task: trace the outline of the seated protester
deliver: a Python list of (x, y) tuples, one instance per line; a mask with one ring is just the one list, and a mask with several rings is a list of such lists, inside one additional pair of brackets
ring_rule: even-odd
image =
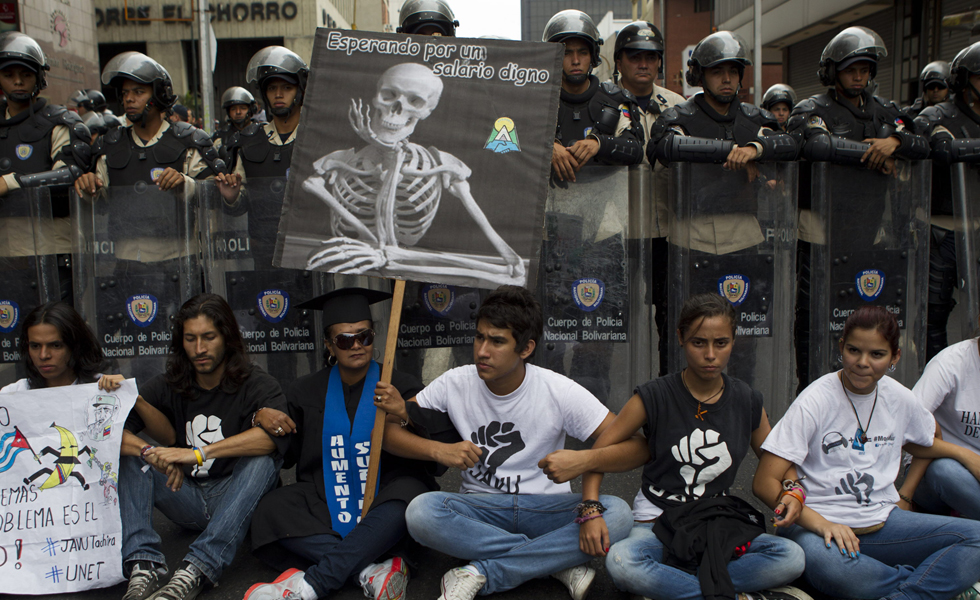
[[(865, 305), (847, 318), (839, 344), (843, 369), (818, 378), (800, 394), (763, 443), (763, 453), (752, 488), (758, 498), (776, 510), (779, 533), (800, 544), (806, 555), (805, 579), (821, 593), (840, 598), (977, 598), (980, 587), (969, 589), (980, 577), (980, 522), (895, 510), (900, 498), (894, 484), (900, 468), (902, 448), (920, 458), (955, 457), (956, 447), (934, 437), (935, 421), (908, 389), (884, 374), (900, 359), (898, 323), (884, 307)], [(980, 476), (980, 457), (973, 455), (967, 466), (974, 477)], [(795, 464), (801, 479), (786, 480), (786, 471)]]
[[(216, 584), (223, 570), (231, 563), (248, 530), (252, 513), (260, 498), (277, 483), (280, 456), (288, 446), (286, 437), (273, 439), (259, 428), (252, 427), (252, 416), (262, 406), (283, 410), (287, 404), (277, 381), (250, 363), (233, 311), (221, 296), (203, 293), (185, 302), (174, 320), (166, 373), (155, 377), (141, 387), (140, 394), (152, 408), (149, 417), (131, 412), (122, 443), (119, 476), (119, 501), (122, 526), (122, 557), (129, 584), (123, 600), (193, 600), (207, 583)], [(168, 572), (160, 538), (153, 528), (153, 506), (182, 527), (202, 531), (169, 582), (161, 588), (161, 578)], [(154, 439), (169, 447), (148, 445), (134, 434), (144, 430)]]
[(19, 339), (19, 352), (23, 359), (28, 376), (0, 389), (1, 393), (83, 384), (98, 382), (100, 390), (111, 391), (118, 389), (124, 379), (122, 375), (102, 375), (108, 363), (94, 334), (76, 310), (68, 304), (59, 301), (46, 303), (35, 308), (24, 318)]
[[(272, 436), (292, 436), (284, 467), (297, 466), (297, 483), (274, 490), (261, 500), (252, 519), (252, 542), (255, 555), (274, 568), (287, 569), (274, 583), (253, 585), (245, 595), (246, 600), (279, 600), (289, 594), (305, 600), (328, 597), (342, 588), (349, 579), (356, 578), (370, 599), (395, 600), (403, 597), (408, 581), (407, 557), (403, 551), (384, 560), (406, 535), (405, 510), (415, 496), (439, 488), (423, 464), (382, 453), (380, 468), (380, 488), (368, 514), (358, 523), (363, 493), (357, 483), (367, 471), (371, 434), (376, 412), (373, 397), (389, 393), (395, 397), (414, 397), (422, 388), (420, 381), (394, 370), (391, 385), (380, 383), (381, 367), (372, 360), (375, 336), (369, 305), (390, 298), (392, 294), (363, 288), (340, 289), (297, 306), (323, 312), (328, 367), (299, 379), (286, 389), (289, 414), (265, 407), (259, 409), (255, 420)], [(347, 468), (338, 471), (336, 439), (343, 439), (340, 449)], [(347, 496), (336, 495), (337, 485), (352, 483)]]
[(599, 48), (602, 41), (599, 31), (590, 17), (582, 11), (568, 9), (555, 14), (547, 23), (541, 41), (564, 44), (564, 51), (558, 119), (553, 147), (552, 173), (560, 181), (576, 181), (575, 173), (588, 164), (628, 165), (642, 163), (644, 136), (636, 102), (632, 94), (610, 82), (602, 83), (591, 71), (601, 63)]
[(957, 343), (946, 348), (930, 361), (912, 391), (921, 406), (934, 415), (937, 423), (937, 436), (952, 444), (964, 456), (953, 458), (942, 458), (931, 461), (924, 459), (914, 459), (900, 491), (904, 501), (912, 500), (919, 509), (932, 513), (947, 514), (952, 510), (969, 519), (980, 520), (980, 483), (964, 465), (972, 461), (980, 461), (980, 440), (974, 435), (978, 430), (978, 415), (980, 409), (980, 357), (977, 337)]
[[(628, 538), (611, 546), (605, 565), (617, 588), (643, 597), (667, 600), (708, 597), (778, 599), (807, 598), (796, 588), (767, 589), (793, 582), (804, 570), (803, 550), (793, 542), (766, 533), (761, 515), (744, 500), (729, 495), (740, 464), (749, 446), (759, 456), (762, 443), (771, 429), (761, 394), (743, 382), (722, 373), (733, 350), (736, 322), (735, 308), (719, 294), (702, 294), (691, 297), (682, 306), (676, 333), (685, 353), (687, 368), (639, 386), (618, 416), (600, 436), (590, 452), (630, 449), (620, 464), (625, 467), (643, 464), (642, 485), (634, 500), (634, 526)], [(717, 544), (692, 545), (692, 538), (681, 534), (682, 527), (703, 526), (698, 510), (719, 510), (733, 525), (734, 538), (723, 538), (721, 547)], [(581, 523), (580, 545), (594, 556), (602, 556), (609, 535), (602, 515)], [(583, 476), (583, 498), (586, 503), (597, 499), (603, 474), (593, 471)], [(736, 559), (732, 549), (744, 546), (748, 549)], [(709, 467), (698, 467), (710, 458)], [(641, 426), (646, 437), (637, 436)]]
[[(472, 562), (447, 572), (441, 580), (441, 600), (471, 600), (477, 593), (486, 594), (511, 589), (529, 580), (551, 575), (565, 584), (574, 600), (585, 598), (596, 572), (585, 564), (592, 558), (579, 549), (576, 511), (580, 501), (568, 484), (552, 483), (538, 465), (549, 454), (564, 447), (566, 433), (582, 441), (599, 436), (615, 416), (582, 386), (561, 375), (525, 362), (530, 359), (543, 332), (543, 316), (537, 299), (526, 288), (503, 285), (487, 296), (478, 311), (473, 351), (476, 364), (459, 367), (443, 374), (407, 403), (389, 392), (376, 403), (389, 413), (385, 436), (385, 450), (407, 458), (433, 461), (463, 470), (461, 493), (428, 492), (412, 500), (405, 515), (411, 537), (428, 547)], [(418, 406), (447, 414), (462, 441), (452, 444), (421, 438), (400, 425), (413, 420), (411, 411)], [(589, 510), (604, 510), (611, 543), (626, 537), (629, 530), (629, 506), (619, 498), (603, 495)]]

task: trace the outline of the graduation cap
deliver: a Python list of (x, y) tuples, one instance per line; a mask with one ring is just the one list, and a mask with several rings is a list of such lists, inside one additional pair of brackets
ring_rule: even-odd
[(363, 288), (344, 288), (335, 290), (302, 303), (296, 307), (300, 309), (319, 310), (323, 312), (323, 327), (326, 328), (338, 323), (354, 323), (372, 319), (369, 305), (392, 298), (392, 293)]

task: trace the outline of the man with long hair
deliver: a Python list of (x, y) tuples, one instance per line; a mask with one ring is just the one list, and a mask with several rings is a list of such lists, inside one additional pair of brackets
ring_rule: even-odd
[[(185, 302), (174, 320), (166, 372), (141, 385), (141, 396), (153, 410), (132, 413), (127, 421), (120, 461), (119, 492), (123, 534), (122, 553), (129, 584), (124, 600), (193, 600), (207, 584), (216, 584), (223, 570), (231, 563), (249, 528), (253, 510), (261, 497), (275, 485), (288, 437), (272, 438), (259, 427), (253, 427), (255, 413), (266, 406), (286, 412), (286, 402), (278, 383), (272, 377), (250, 363), (233, 311), (222, 296), (203, 293)], [(179, 525), (202, 531), (169, 582), (160, 588), (167, 569), (159, 535), (152, 529), (153, 506)], [(162, 445), (149, 445), (134, 434), (144, 430)]]

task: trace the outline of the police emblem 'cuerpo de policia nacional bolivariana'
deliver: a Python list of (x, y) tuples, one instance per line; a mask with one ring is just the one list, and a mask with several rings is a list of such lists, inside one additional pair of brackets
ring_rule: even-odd
[(429, 312), (436, 316), (445, 316), (452, 307), (455, 301), (455, 294), (454, 289), (450, 286), (435, 284), (428, 284), (423, 289), (423, 300), (426, 307)]
[(583, 278), (574, 282), (572, 286), (572, 296), (577, 306), (584, 311), (591, 312), (597, 309), (601, 304), (604, 294), (604, 285), (602, 281), (594, 278)]
[(15, 329), (19, 321), (19, 307), (16, 302), (9, 300), (0, 300), (0, 332), (9, 333)]
[(747, 297), (750, 287), (750, 281), (746, 276), (737, 274), (727, 275), (718, 280), (719, 293), (725, 297), (732, 305), (737, 306), (741, 305)]
[(277, 323), (283, 320), (287, 315), (290, 301), (288, 292), (278, 289), (262, 290), (257, 296), (257, 303), (259, 311), (263, 318), (272, 323)]
[(151, 324), (154, 320), (157, 314), (158, 306), (158, 301), (154, 296), (147, 294), (139, 294), (130, 297), (127, 301), (127, 309), (128, 315), (134, 324), (140, 327), (145, 327)]
[(856, 281), (858, 292), (862, 299), (869, 302), (877, 299), (884, 289), (885, 279), (885, 275), (882, 271), (875, 269), (868, 269), (857, 274)]

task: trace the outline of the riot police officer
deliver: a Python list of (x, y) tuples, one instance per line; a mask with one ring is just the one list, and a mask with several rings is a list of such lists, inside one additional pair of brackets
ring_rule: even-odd
[(936, 105), (947, 100), (949, 93), (950, 64), (944, 61), (935, 61), (926, 65), (920, 73), (920, 83), (922, 94), (912, 105), (903, 110), (913, 119), (919, 116), (923, 109)]
[(227, 116), (225, 126), (217, 131), (214, 137), (216, 148), (220, 149), (225, 144), (232, 133), (241, 131), (248, 125), (258, 112), (258, 106), (253, 95), (243, 87), (234, 86), (227, 89), (222, 96), (222, 107), (225, 111)]
[(779, 83), (770, 87), (764, 94), (761, 106), (773, 114), (778, 122), (781, 129), (785, 131), (791, 113), (797, 102), (797, 97), (793, 88), (785, 84)]
[(98, 139), (93, 151), (96, 158), (96, 172), (83, 175), (74, 185), (80, 194), (94, 194), (98, 188), (110, 185), (119, 186), (153, 182), (162, 191), (179, 190), (193, 185), (194, 178), (213, 176), (224, 171), (224, 163), (220, 161), (209, 136), (203, 131), (183, 122), (171, 123), (164, 118), (176, 102), (170, 75), (159, 63), (144, 54), (130, 51), (120, 54), (109, 61), (102, 73), (103, 84), (115, 87), (119, 92), (129, 125), (114, 129)]
[[(843, 30), (828, 43), (821, 55), (818, 74), (827, 91), (802, 101), (793, 109), (787, 129), (800, 143), (803, 158), (811, 162), (829, 162), (873, 169), (887, 175), (893, 171), (895, 157), (913, 160), (927, 157), (929, 150), (926, 140), (912, 131), (911, 122), (895, 103), (873, 95), (871, 85), (879, 63), (887, 54), (883, 41), (873, 30), (853, 25)], [(809, 383), (810, 307), (810, 265), (811, 243), (822, 240), (822, 223), (810, 212), (811, 168), (805, 164), (800, 167), (800, 212), (797, 274), (798, 278), (797, 316), (795, 329), (799, 391)], [(877, 229), (874, 224), (853, 220), (849, 223), (840, 222), (846, 229), (834, 233), (839, 236), (852, 236), (856, 244), (871, 248)], [(885, 192), (884, 179), (861, 178), (854, 180), (851, 190), (855, 198), (880, 198)]]
[[(951, 165), (958, 162), (971, 163), (980, 162), (980, 41), (959, 52), (949, 67), (949, 84), (954, 96), (950, 99), (924, 108), (915, 120), (916, 127), (929, 138), (933, 161), (930, 252), (930, 266), (927, 329), (927, 361), (947, 346), (947, 322), (954, 306), (953, 291), (957, 281), (957, 253), (959, 249), (955, 243), (954, 196), (951, 186)], [(962, 264), (975, 264), (975, 260), (966, 260)]]
[[(88, 169), (91, 157), (89, 133), (78, 115), (59, 105), (51, 105), (38, 95), (46, 86), (45, 72), (49, 69), (44, 53), (35, 40), (19, 32), (8, 32), (0, 36), (0, 87), (4, 93), (0, 105), (2, 120), (0, 124), (8, 133), (0, 141), (0, 195), (20, 187), (25, 175), (41, 173), (67, 166), (74, 166), (83, 171)], [(38, 185), (38, 179), (31, 178), (30, 185)]]
[[(62, 106), (49, 104), (38, 95), (46, 86), (45, 72), (50, 68), (39, 44), (29, 36), (14, 31), (0, 35), (0, 86), (4, 94), (0, 102), (0, 125), (5, 133), (0, 140), (0, 196), (22, 187), (59, 186), (53, 190), (51, 230), (43, 237), (44, 244), (39, 246), (30, 229), (18, 227), (9, 222), (7, 245), (17, 255), (37, 253), (47, 255), (57, 255), (60, 297), (70, 302), (72, 284), (70, 268), (71, 240), (67, 195), (64, 190), (80, 173), (88, 169), (91, 159), (90, 134), (78, 115)], [(20, 218), (7, 212), (3, 218)]]
[[(712, 179), (694, 195), (675, 200), (675, 210), (680, 212), (671, 223), (671, 272), (692, 277), (690, 293), (720, 290), (719, 279), (734, 273), (751, 283), (752, 295), (730, 300), (740, 306), (738, 327), (753, 330), (759, 322), (766, 323), (771, 331), (779, 316), (775, 314), (772, 300), (775, 283), (772, 261), (760, 263), (746, 254), (761, 256), (771, 254), (759, 220), (759, 203), (771, 197), (768, 190), (781, 188), (774, 170), (756, 163), (760, 161), (793, 161), (797, 155), (797, 145), (789, 135), (781, 131), (775, 117), (768, 111), (738, 100), (745, 68), (750, 65), (747, 46), (740, 36), (727, 30), (708, 35), (696, 45), (688, 61), (687, 83), (704, 89), (688, 100), (664, 111), (653, 127), (646, 152), (650, 161), (723, 164), (724, 168), (710, 171)], [(734, 374), (758, 388), (754, 380), (756, 347), (752, 345), (731, 368)], [(714, 198), (709, 206), (693, 208), (705, 194)], [(744, 320), (747, 313), (764, 321), (751, 322)], [(684, 299), (675, 295), (671, 301)], [(693, 269), (688, 269), (684, 256)]]
[(553, 172), (559, 180), (575, 180), (575, 173), (588, 163), (619, 165), (637, 164), (642, 161), (642, 142), (644, 138), (637, 112), (636, 101), (632, 94), (608, 82), (602, 83), (590, 72), (601, 63), (598, 46), (602, 44), (602, 39), (592, 19), (582, 11), (568, 9), (557, 13), (546, 24), (542, 41), (564, 43), (562, 86), (552, 162)]
[(402, 6), (399, 16), (399, 26), (396, 30), (397, 33), (454, 37), (456, 29), (459, 25), (448, 3), (443, 0), (407, 0)]
[[(662, 34), (651, 22), (636, 21), (622, 28), (617, 36), (614, 49), (615, 71), (620, 86), (634, 96), (638, 105), (637, 110), (644, 134), (651, 130), (657, 119), (664, 110), (685, 101), (684, 97), (666, 88), (656, 84), (656, 80), (663, 77), (664, 71), (663, 55), (665, 44)], [(652, 266), (650, 295), (652, 303), (656, 308), (655, 318), (659, 337), (660, 374), (667, 374), (667, 345), (671, 335), (667, 323), (667, 258), (668, 244), (667, 169), (661, 164), (654, 162), (651, 166), (654, 172), (653, 185), (653, 209), (650, 227)]]

